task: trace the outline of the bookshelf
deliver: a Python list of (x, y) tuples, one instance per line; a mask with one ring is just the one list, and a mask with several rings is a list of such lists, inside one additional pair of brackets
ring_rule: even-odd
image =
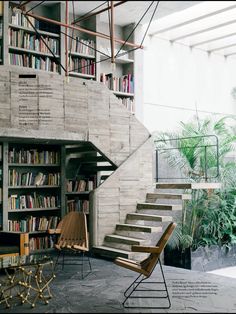
[[(59, 64), (61, 52), (60, 43), (60, 28), (51, 24), (47, 24), (44, 22), (38, 21), (31, 17), (30, 16), (28, 21), (23, 14), (17, 9), (14, 3), (9, 1), (8, 14), (8, 21), (5, 18), (5, 22), (8, 22), (8, 42), (7, 41), (8, 51), (8, 61), (10, 65), (28, 67), (34, 69), (60, 73), (60, 68)], [(46, 11), (45, 15), (47, 15)]]
[(3, 213), (4, 217), (3, 230), (13, 232), (28, 232), (30, 236), (30, 248), (31, 252), (53, 248), (53, 242), (50, 235), (46, 233), (47, 229), (52, 228), (56, 228), (61, 218), (62, 213), (61, 208), (61, 172), (62, 168), (61, 157), (61, 145), (55, 145), (16, 143), (11, 143), (5, 142), (3, 146), (3, 152), (5, 157), (3, 161), (4, 165), (4, 192)]
[[(110, 59), (106, 61), (107, 55), (111, 55), (110, 42), (105, 39), (81, 32), (77, 30), (68, 29), (69, 36), (67, 41), (68, 53), (67, 65), (68, 65), (69, 76), (77, 77), (86, 80), (95, 80), (106, 84), (105, 77), (112, 73), (114, 81), (109, 87), (117, 98), (131, 113), (135, 114), (138, 112), (142, 102), (142, 75), (140, 75), (140, 68), (142, 71), (142, 66), (136, 64), (138, 60), (142, 60), (136, 51), (125, 52), (132, 48), (126, 46), (122, 47), (117, 42), (115, 45), (115, 54), (120, 49), (119, 55), (116, 59), (115, 65), (112, 65)], [(60, 26), (38, 21), (31, 17), (29, 23), (20, 12), (15, 9), (17, 3), (13, 1), (4, 1), (3, 6), (3, 15), (0, 10), (0, 28), (3, 20), (3, 40), (0, 39), (0, 65), (2, 56), (2, 63), (5, 65), (10, 65), (14, 67), (24, 67), (31, 68), (38, 71), (45, 71), (54, 72), (65, 76), (65, 71), (60, 67), (59, 62), (65, 69), (66, 65), (65, 41), (64, 28), (60, 29)], [(47, 17), (58, 21), (65, 22), (65, 3), (57, 1), (47, 3), (43, 3), (34, 9), (33, 13)], [(109, 33), (109, 24), (102, 19), (100, 15), (96, 15), (84, 20), (80, 22), (80, 26), (90, 30), (105, 33)], [(115, 25), (115, 38), (126, 39), (132, 30), (133, 24), (128, 25)], [(129, 38), (129, 42), (139, 42), (137, 35), (141, 30), (134, 32)], [(33, 6), (33, 2), (26, 3), (26, 10)], [(69, 21), (73, 21), (73, 15), (70, 11)], [(126, 82), (126, 77), (129, 77), (129, 84), (121, 83)], [(43, 40), (39, 38), (38, 34), (42, 36)], [(48, 49), (43, 41), (47, 42)], [(32, 27), (31, 22), (37, 30)], [(75, 18), (80, 17), (76, 14)]]
[[(111, 60), (106, 60), (107, 57), (100, 53), (98, 59), (102, 62), (98, 66), (98, 70), (100, 74), (98, 80), (106, 85), (109, 89), (113, 91), (114, 95), (119, 99), (120, 103), (126, 107), (131, 113), (135, 113), (135, 98), (134, 75), (134, 51), (128, 52), (129, 48), (125, 46), (123, 47), (119, 44), (115, 43), (115, 56), (118, 52), (119, 55), (115, 58), (115, 64), (113, 65), (111, 64)], [(130, 33), (130, 25), (119, 26), (117, 24), (115, 27), (115, 37), (125, 39)], [(103, 39), (99, 38), (97, 40), (97, 44), (100, 48), (101, 52), (107, 55), (111, 56), (111, 50), (108, 42)], [(109, 27), (108, 23), (100, 22), (98, 27), (100, 32), (105, 32)], [(134, 36), (130, 36), (129, 41), (134, 42)]]
[[(76, 210), (85, 212), (87, 216), (87, 220), (89, 220), (89, 208), (90, 192), (97, 187), (97, 173), (93, 171), (93, 173), (85, 171), (86, 168), (88, 169), (88, 167), (83, 167), (83, 163), (80, 162), (84, 157), (88, 161), (98, 154), (85, 146), (76, 146), (70, 145), (65, 147), (66, 154), (65, 191), (65, 203), (66, 213)], [(94, 163), (89, 163), (90, 166)]]
[[(69, 75), (71, 76), (95, 80), (96, 78), (96, 55), (95, 51), (96, 45), (96, 40), (95, 36), (90, 36), (76, 30), (69, 30), (68, 44), (68, 48), (69, 54), (68, 52)], [(82, 22), (81, 21), (80, 26), (89, 29), (94, 29), (95, 25), (95, 20), (96, 19), (92, 18)], [(73, 20), (73, 14), (70, 15), (70, 20)]]
[(54, 242), (53, 235), (48, 234), (47, 230), (56, 228), (62, 217), (72, 210), (81, 211), (85, 212), (89, 221), (89, 208), (91, 196), (91, 191), (97, 187), (97, 173), (94, 169), (97, 165), (97, 160), (101, 160), (97, 157), (97, 151), (87, 143), (83, 143), (68, 145), (52, 141), (51, 143), (44, 143), (39, 140), (35, 141), (25, 139), (19, 140), (5, 140), (0, 145), (0, 200), (0, 214), (2, 229), (4, 231), (16, 233), (26, 232), (29, 233), (30, 243), (30, 252), (42, 252), (53, 249)]

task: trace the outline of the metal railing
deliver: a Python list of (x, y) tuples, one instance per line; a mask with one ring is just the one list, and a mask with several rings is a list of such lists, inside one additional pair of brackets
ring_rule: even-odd
[[(154, 141), (156, 148), (156, 183), (161, 179), (166, 179), (164, 180), (173, 179), (185, 179), (190, 178), (190, 176), (186, 177), (183, 176), (179, 177), (159, 177), (159, 155), (165, 152), (173, 150), (177, 150), (182, 151), (186, 149), (190, 149), (203, 148), (202, 155), (198, 158), (203, 158), (204, 162), (203, 161), (204, 167), (203, 172), (199, 177), (200, 179), (204, 179), (206, 183), (209, 179), (218, 178), (220, 173), (219, 166), (219, 141), (217, 135), (206, 135), (202, 136), (185, 137), (179, 138), (163, 139)], [(216, 171), (215, 175), (209, 175), (208, 161), (209, 151), (209, 147), (215, 147), (215, 167)], [(199, 139), (199, 143), (192, 146), (184, 146), (183, 144), (185, 140), (189, 141)], [(165, 147), (158, 147), (159, 143), (163, 143), (167, 144), (169, 142), (173, 142), (177, 142), (175, 146)], [(204, 143), (204, 139), (211, 139), (212, 143)]]

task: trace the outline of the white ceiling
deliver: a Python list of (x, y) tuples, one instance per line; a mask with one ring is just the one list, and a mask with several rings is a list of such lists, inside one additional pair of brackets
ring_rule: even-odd
[(236, 1), (203, 1), (198, 5), (162, 18), (152, 23), (149, 34), (168, 40), (173, 43), (180, 43), (195, 48), (201, 49), (211, 53), (217, 53), (225, 56), (226, 57), (236, 55)]
[[(115, 8), (115, 15), (114, 13), (115, 24), (123, 26), (132, 23), (138, 22), (146, 10), (153, 1), (128, 1), (123, 4)], [(187, 8), (203, 1), (160, 1), (155, 15), (155, 19), (157, 19), (167, 15)], [(74, 5), (75, 13), (80, 16), (85, 14), (101, 4), (104, 4), (95, 11), (108, 7), (107, 6), (107, 1), (74, 1)], [(143, 24), (149, 22), (151, 16), (157, 1), (154, 1), (152, 6), (142, 21)], [(108, 22), (108, 13), (107, 12), (100, 14), (101, 21)], [(73, 1), (69, 1), (70, 3), (69, 10), (73, 13)], [(115, 4), (120, 1), (114, 1)]]
[[(123, 26), (132, 23), (137, 23), (140, 19), (145, 11), (149, 6), (153, 2), (154, 2), (150, 10), (142, 20), (142, 24), (149, 22), (151, 16), (155, 6), (158, 1), (127, 1), (120, 6), (115, 7), (115, 15), (114, 13), (115, 24)], [(203, 1), (159, 1), (158, 7), (155, 15), (154, 20), (173, 13), (179, 11), (183, 10), (187, 8), (202, 2)], [(81, 16), (85, 14), (99, 6), (100, 6), (96, 11), (106, 8), (108, 5), (108, 1), (80, 1), (69, 1), (69, 12), (73, 13), (73, 7), (74, 5), (75, 15)], [(38, 4), (41, 5), (51, 6), (57, 2), (67, 2), (65, 1), (30, 1), (30, 6), (33, 7)], [(99, 15), (102, 22), (108, 22), (108, 15), (107, 11)], [(113, 0), (114, 4), (121, 1), (114, 1)], [(20, 1), (14, 1), (12, 2), (20, 3)]]

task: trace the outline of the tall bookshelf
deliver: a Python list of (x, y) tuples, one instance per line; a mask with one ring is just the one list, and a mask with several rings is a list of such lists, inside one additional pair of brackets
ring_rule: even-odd
[[(69, 75), (71, 76), (95, 80), (96, 78), (96, 51), (95, 53), (96, 45), (96, 37), (79, 31), (69, 29), (68, 46), (68, 53), (69, 61), (68, 59), (69, 71)], [(95, 18), (91, 18), (81, 22), (80, 26), (87, 29), (91, 29), (95, 30)], [(73, 15), (71, 13), (70, 17), (70, 21), (74, 20), (73, 19)], [(76, 15), (75, 18), (79, 18)]]
[(3, 149), (4, 157), (4, 175), (3, 179), (4, 183), (3, 216), (3, 230), (11, 232), (28, 232), (30, 236), (30, 252), (52, 248), (53, 244), (52, 239), (48, 236), (47, 229), (52, 228), (56, 228), (61, 217), (61, 169), (60, 146), (54, 145), (50, 145), (11, 143), (4, 143)]
[[(65, 194), (65, 205), (66, 213), (73, 211), (80, 211), (84, 212), (87, 216), (87, 220), (89, 220), (89, 200), (90, 192), (97, 187), (97, 172), (90, 172), (89, 168), (94, 164), (90, 162), (90, 166), (85, 170), (82, 163), (79, 161), (84, 158), (88, 160), (97, 154), (94, 150), (94, 152), (89, 149), (84, 146), (77, 147), (76, 145), (66, 145), (65, 150), (66, 157), (65, 170), (65, 180), (64, 184)], [(70, 152), (73, 151), (73, 153)]]
[[(131, 113), (135, 113), (135, 104), (134, 100), (135, 96), (134, 85), (134, 52), (127, 52), (130, 48), (126, 46), (122, 47), (122, 44), (115, 43), (115, 55), (119, 52), (119, 56), (116, 57), (114, 66), (111, 64), (111, 60), (105, 60), (108, 58), (100, 53), (99, 57), (101, 62), (99, 65), (99, 71), (100, 75), (99, 80), (107, 86), (114, 94), (119, 100)], [(115, 25), (115, 37), (118, 38), (125, 39), (130, 33), (130, 26), (121, 26)], [(108, 55), (111, 55), (111, 50), (109, 45), (109, 41), (99, 38), (97, 40), (101, 51)], [(99, 32), (105, 32), (110, 26), (103, 22), (99, 22)], [(133, 42), (133, 36), (129, 37), (129, 41)]]
[[(4, 22), (8, 24), (8, 36), (7, 40), (8, 52), (8, 62), (10, 65), (27, 67), (34, 69), (60, 73), (60, 67), (59, 65), (61, 52), (60, 43), (60, 27), (37, 20), (31, 17), (27, 19), (16, 7), (15, 3), (9, 1), (8, 12), (7, 18), (4, 18)], [(38, 13), (36, 8), (34, 13), (44, 14), (47, 18), (48, 14), (48, 8), (46, 5), (43, 10), (41, 9)], [(56, 12), (56, 6), (50, 9)], [(58, 13), (55, 19), (59, 19)]]
[[(141, 105), (142, 101), (142, 70), (142, 66), (137, 66), (136, 59), (141, 60), (136, 51), (131, 51), (127, 54), (124, 52), (132, 48), (127, 46), (121, 47), (121, 44), (115, 44), (115, 53), (121, 48), (120, 57), (116, 59), (115, 67), (111, 64), (111, 60), (105, 60), (107, 57), (102, 52), (111, 56), (110, 41), (105, 39), (76, 30), (68, 29), (69, 36), (67, 41), (68, 53), (67, 65), (68, 65), (69, 76), (77, 77), (86, 80), (95, 80), (105, 83), (113, 92), (119, 101), (131, 112), (136, 114), (137, 110)], [(46, 70), (56, 72), (64, 76), (65, 72), (60, 66), (59, 63), (66, 69), (65, 36), (65, 28), (48, 23), (38, 22), (32, 18), (30, 18), (31, 23), (35, 25), (37, 32), (32, 26), (15, 8), (17, 2), (11, 1), (4, 1), (3, 17), (0, 16), (0, 26), (3, 19), (2, 61), (4, 65), (8, 65), (32, 68), (38, 70)], [(35, 8), (32, 12), (58, 21), (65, 22), (65, 3), (56, 1), (49, 3), (45, 2)], [(109, 34), (109, 24), (101, 19), (101, 15), (96, 15), (80, 22), (80, 26), (93, 31)], [(133, 25), (115, 25), (115, 37), (125, 40), (132, 30)], [(129, 39), (130, 42), (138, 42), (136, 34), (141, 32), (135, 31)], [(27, 10), (34, 5), (32, 1), (25, 5)], [(105, 82), (109, 75), (112, 75), (112, 82)], [(69, 21), (74, 20), (71, 11)], [(45, 46), (43, 40), (47, 42), (50, 50)], [(38, 38), (37, 34), (41, 34), (43, 39)], [(1, 50), (1, 38), (0, 40), (0, 52)], [(54, 57), (50, 51), (54, 52)]]

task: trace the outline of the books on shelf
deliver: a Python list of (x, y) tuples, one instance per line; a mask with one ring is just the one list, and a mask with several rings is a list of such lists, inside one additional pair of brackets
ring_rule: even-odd
[(9, 32), (8, 36), (9, 40), (9, 44), (11, 47), (21, 48), (36, 51), (38, 52), (51, 54), (52, 51), (55, 55), (59, 55), (59, 41), (58, 39), (47, 36), (38, 37), (36, 34), (32, 34), (28, 33), (23, 30), (15, 30), (11, 28), (9, 28)]
[(16, 220), (8, 220), (8, 231), (21, 232), (30, 232), (41, 231), (45, 231), (49, 229), (55, 229), (58, 224), (59, 220), (59, 217), (55, 216), (45, 217), (40, 217), (28, 216), (24, 218), (26, 219)]
[(91, 191), (96, 188), (96, 180), (95, 176), (93, 177), (84, 179), (76, 180), (67, 180), (67, 192), (78, 192)]
[(54, 208), (60, 207), (60, 200), (58, 195), (47, 195), (39, 194), (35, 192), (34, 192), (30, 194), (21, 195), (17, 194), (11, 194), (8, 198), (8, 206), (9, 210), (33, 209), (37, 209)]
[(46, 250), (54, 247), (54, 242), (52, 236), (45, 236), (41, 237), (31, 237), (29, 240), (29, 246), (30, 252), (40, 250)]
[(77, 36), (73, 39), (69, 39), (72, 41), (69, 44), (69, 46), (71, 50), (72, 53), (78, 53), (91, 56), (95, 56), (95, 43), (93, 40), (89, 39), (82, 39)]
[(10, 187), (25, 186), (59, 186), (60, 184), (60, 174), (59, 172), (55, 173), (51, 173), (33, 172), (22, 172), (18, 171), (15, 169), (9, 169), (9, 177), (8, 175), (9, 181), (9, 185)]
[[(32, 17), (28, 17), (28, 21), (27, 19), (22, 13), (19, 9), (9, 6), (9, 21), (11, 24), (25, 27), (30, 28), (34, 28), (31, 26), (37, 26), (39, 25), (35, 25), (39, 22)], [(31, 24), (29, 23), (32, 23), (32, 25)]]
[(41, 150), (37, 148), (33, 149), (29, 149), (21, 148), (18, 149), (14, 147), (9, 149), (8, 157), (8, 161), (9, 163), (28, 164), (34, 164), (38, 165), (43, 164), (59, 164), (60, 160), (60, 155), (58, 151)]
[(34, 27), (38, 30), (46, 31), (47, 32), (59, 34), (60, 28), (58, 25), (53, 25), (52, 23), (48, 23), (44, 21), (41, 21), (37, 20), (33, 17), (27, 16), (27, 18), (22, 14), (21, 10), (17, 9), (17, 8), (10, 5), (9, 8), (9, 23), (13, 25), (19, 26), (31, 29), (32, 29), (33, 31)]
[(126, 93), (134, 93), (134, 82), (133, 75), (131, 74), (127, 74), (120, 77), (116, 77), (111, 73), (108, 74), (102, 73), (100, 77), (100, 81), (104, 83), (108, 88), (114, 91), (116, 91)]
[(33, 69), (39, 70), (43, 70), (53, 72), (59, 72), (60, 68), (58, 64), (53, 61), (52, 61), (50, 57), (42, 56), (38, 56), (22, 53), (24, 54), (10, 53), (9, 54), (10, 65), (16, 65), (25, 67), (29, 67)]
[(84, 74), (91, 75), (95, 75), (95, 63), (93, 60), (89, 59), (82, 58), (78, 57), (71, 56), (69, 57), (69, 61), (70, 71), (72, 72)]
[(67, 201), (67, 213), (71, 212), (72, 211), (81, 211), (88, 214), (89, 212), (89, 202), (88, 200), (74, 199), (70, 199), (68, 200)]

